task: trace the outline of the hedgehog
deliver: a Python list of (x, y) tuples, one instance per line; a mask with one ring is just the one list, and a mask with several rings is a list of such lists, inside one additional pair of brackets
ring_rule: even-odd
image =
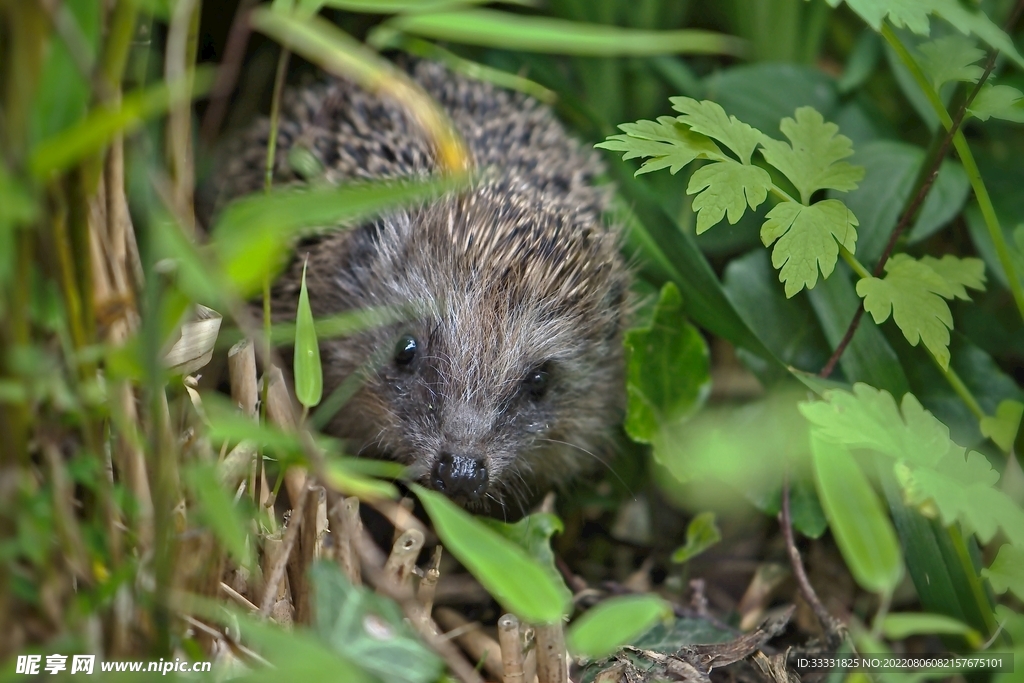
[[(549, 108), (527, 96), (454, 73), (434, 62), (420, 61), (407, 66), (410, 76), (445, 109), (479, 172), (471, 187), (422, 205), (389, 212), (362, 225), (324, 233), (300, 245), (290, 266), (273, 287), (274, 318), (294, 316), (304, 262), (309, 300), (315, 316), (419, 302), (411, 319), (320, 343), (325, 393), (359, 372), (363, 383), (324, 430), (345, 440), (352, 454), (394, 460), (407, 465), (411, 478), (471, 509), (487, 514), (521, 515), (540, 493), (560, 488), (610, 455), (611, 432), (621, 420), (624, 403), (623, 331), (628, 317), (629, 271), (620, 253), (621, 230), (603, 220), (610, 190), (594, 183), (602, 168), (597, 153), (570, 137)], [(402, 104), (338, 78), (287, 91), (282, 105), (273, 182), (302, 183), (288, 157), (295, 148), (313, 154), (329, 182), (424, 177), (439, 167), (432, 144)], [(269, 122), (258, 120), (231, 151), (220, 174), (222, 198), (254, 191), (262, 185)]]

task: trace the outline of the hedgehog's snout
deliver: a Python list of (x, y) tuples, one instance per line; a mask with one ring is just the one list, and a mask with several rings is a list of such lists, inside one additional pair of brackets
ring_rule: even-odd
[(488, 484), (488, 473), (486, 464), (482, 459), (467, 455), (442, 452), (436, 460), (431, 471), (430, 482), (432, 487), (457, 501), (463, 500), (474, 503), (478, 502), (486, 491)]

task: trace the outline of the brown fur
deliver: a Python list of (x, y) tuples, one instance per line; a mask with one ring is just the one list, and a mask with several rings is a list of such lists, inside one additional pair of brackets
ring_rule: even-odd
[[(425, 206), (396, 211), (354, 230), (332, 233), (298, 250), (309, 257), (307, 283), (315, 316), (360, 308), (422, 302), (417, 319), (322, 343), (326, 392), (362, 367), (371, 367), (363, 386), (330, 423), (329, 431), (346, 438), (354, 452), (394, 459), (412, 466), (414, 476), (427, 483), (439, 452), (469, 453), (486, 463), (488, 488), (476, 507), (493, 513), (510, 507), (517, 511), (538, 492), (563, 483), (607, 452), (606, 436), (620, 418), (624, 395), (622, 341), (629, 278), (618, 251), (618, 233), (601, 222), (608, 192), (591, 184), (600, 167), (595, 154), (570, 139), (550, 111), (531, 99), (452, 74), (436, 64), (420, 62), (411, 70), (415, 79), (445, 108), (483, 173), (472, 189)], [(369, 94), (343, 80), (290, 92), (283, 109), (276, 167), (277, 182), (297, 182), (287, 162), (289, 148), (298, 143), (315, 153), (330, 181), (424, 175), (435, 169), (432, 148), (400, 105)], [(268, 124), (260, 120), (237, 145), (222, 173), (222, 195), (234, 196), (260, 187)], [(295, 309), (301, 258), (275, 286), (275, 308), (284, 316)], [(400, 367), (391, 359), (397, 338), (411, 333), (421, 345), (411, 366)], [(523, 380), (539, 366), (550, 370), (549, 390), (538, 401), (523, 390)]]

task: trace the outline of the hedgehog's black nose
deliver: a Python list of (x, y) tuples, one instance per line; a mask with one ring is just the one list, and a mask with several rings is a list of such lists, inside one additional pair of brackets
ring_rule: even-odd
[(464, 499), (476, 503), (487, 489), (488, 475), (486, 465), (479, 459), (468, 456), (442, 452), (435, 462), (431, 475), (431, 485), (437, 490), (456, 500)]

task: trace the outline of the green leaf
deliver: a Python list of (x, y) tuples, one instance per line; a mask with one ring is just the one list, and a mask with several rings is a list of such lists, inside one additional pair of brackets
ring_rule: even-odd
[(998, 529), (1002, 529), (1012, 543), (1024, 548), (1024, 511), (1010, 496), (993, 487), (1000, 477), (983, 454), (973, 451), (964, 454), (966, 449), (954, 445), (934, 467), (897, 467), (896, 473), (908, 501), (926, 512), (934, 510), (946, 526), (958, 520), (983, 543), (990, 541)]
[(628, 404), (625, 428), (632, 439), (642, 443), (653, 443), (665, 426), (683, 422), (702, 404), (710, 389), (710, 370), (707, 346), (699, 331), (688, 323), (683, 313), (682, 298), (674, 284), (666, 283), (661, 292), (650, 326), (628, 330), (624, 342), (628, 352), (627, 371)]
[(686, 97), (673, 97), (669, 99), (675, 110), (681, 112), (682, 116), (678, 117), (678, 121), (688, 126), (694, 131), (720, 142), (734, 152), (742, 164), (749, 165), (754, 150), (764, 137), (761, 132), (740, 121), (734, 116), (729, 116), (719, 104), (707, 100), (699, 101)]
[(697, 515), (689, 523), (687, 528), (685, 545), (677, 549), (671, 557), (672, 562), (682, 564), (703, 552), (721, 540), (721, 534), (715, 522), (715, 512), (705, 512)]
[(277, 189), (244, 197), (227, 206), (221, 214), (212, 231), (212, 245), (220, 260), (223, 272), (244, 298), (260, 291), (264, 277), (282, 267), (288, 258), (290, 241), (307, 231), (349, 225), (400, 205), (426, 200), (460, 187), (469, 179), (464, 176), (403, 182), (381, 181), (354, 183), (341, 187), (326, 186)]
[(993, 590), (1000, 594), (1010, 591), (1020, 599), (1024, 599), (1024, 548), (1016, 545), (1004, 544), (1000, 548), (996, 557), (991, 566), (982, 570), (982, 576), (990, 581)]
[(838, 134), (838, 126), (833, 123), (826, 123), (821, 114), (811, 107), (801, 107), (795, 111), (795, 118), (785, 117), (779, 127), (792, 144), (765, 137), (762, 141), (762, 154), (769, 163), (786, 175), (800, 193), (802, 204), (808, 204), (813, 193), (819, 189), (854, 190), (864, 175), (864, 169), (841, 160), (853, 154), (852, 143), (846, 136)]
[(995, 416), (986, 416), (981, 419), (980, 424), (981, 433), (986, 437), (990, 438), (1005, 452), (1009, 453), (1012, 448), (1021, 423), (1022, 416), (1024, 416), (1024, 404), (1018, 401), (1010, 400), (1004, 400), (999, 405)]
[(448, 551), (460, 561), (503, 607), (529, 622), (539, 624), (555, 622), (568, 612), (571, 603), (566, 600), (567, 589), (563, 583), (554, 581), (542, 566), (517, 545), (501, 537), (498, 533), (476, 520), (441, 494), (413, 484), (412, 488), (428, 513), (438, 535)]
[(607, 141), (594, 145), (599, 148), (624, 152), (622, 159), (645, 158), (650, 157), (634, 175), (638, 175), (666, 168), (674, 175), (684, 166), (698, 158), (707, 159), (722, 159), (723, 155), (717, 146), (708, 138), (693, 131), (680, 123), (674, 117), (664, 116), (658, 118), (657, 122), (644, 120), (618, 125), (626, 134), (609, 136)]
[(297, 310), (294, 344), (294, 361), (293, 365), (296, 399), (307, 409), (319, 405), (323, 391), (323, 377), (319, 347), (306, 285), (306, 273), (308, 260), (303, 266)]
[(950, 299), (956, 298), (969, 299), (965, 287), (984, 289), (984, 264), (980, 259), (972, 258), (961, 259), (948, 255), (939, 260), (929, 256), (916, 260), (904, 254), (897, 254), (887, 261), (885, 268), (887, 274), (884, 279), (872, 277), (862, 279), (856, 285), (857, 292), (864, 300), (864, 307), (878, 324), (888, 319), (890, 313), (908, 341), (914, 347), (921, 340), (943, 368), (949, 367), (949, 331), (953, 326), (952, 314), (943, 298)]
[[(556, 563), (556, 558), (551, 546), (551, 539), (555, 533), (560, 533), (565, 529), (562, 522), (555, 514), (533, 513), (515, 523), (506, 523), (495, 520), (481, 518), (480, 521), (508, 540), (525, 550), (527, 554), (542, 566), (556, 585), (565, 587)], [(572, 600), (572, 595), (567, 588), (563, 599), (568, 601)]]
[[(493, 0), (316, 0), (325, 6), (353, 12), (361, 12), (375, 14), (386, 14), (410, 12), (433, 12), (455, 8), (461, 6), (484, 4)], [(528, 6), (532, 4), (531, 0), (502, 0), (507, 4), (518, 4)]]
[(765, 170), (755, 166), (741, 164), (729, 158), (723, 161), (705, 165), (692, 174), (686, 190), (687, 194), (697, 194), (692, 203), (693, 210), (697, 212), (696, 233), (700, 234), (721, 221), (728, 211), (729, 224), (736, 224), (742, 216), (748, 203), (751, 209), (755, 209), (766, 199), (768, 190), (772, 187), (770, 175)]
[(192, 495), (193, 503), (199, 512), (201, 518), (237, 562), (242, 566), (249, 568), (254, 566), (253, 546), (249, 543), (247, 531), (249, 515), (241, 512), (229, 493), (222, 487), (214, 465), (209, 464), (191, 466), (185, 472), (185, 478)]
[[(963, 34), (973, 34), (1014, 61), (1019, 67), (1024, 68), (1024, 59), (1016, 49), (1012, 39), (975, 6), (967, 6), (957, 0), (847, 0), (847, 5), (878, 32), (883, 20), (887, 18), (897, 29), (905, 26), (918, 35), (929, 35), (929, 15), (935, 14), (941, 17)], [(842, 0), (826, 0), (835, 8)]]
[(785, 283), (786, 297), (792, 297), (804, 288), (813, 288), (817, 282), (819, 269), (824, 279), (828, 278), (835, 268), (840, 245), (852, 253), (856, 248), (858, 220), (840, 200), (827, 199), (808, 206), (792, 202), (782, 202), (769, 211), (761, 230), (761, 239), (766, 247), (776, 243), (772, 251), (772, 265), (780, 270), (779, 279)]
[(324, 469), (324, 478), (331, 487), (346, 495), (355, 496), (363, 500), (369, 500), (394, 499), (398, 498), (398, 490), (393, 484), (370, 477), (364, 476), (359, 467), (361, 460), (356, 458), (341, 458), (335, 457), (328, 460)]
[(623, 28), (601, 24), (593, 24), (546, 17), (515, 14), (485, 9), (405, 15), (388, 20), (383, 26), (404, 32), (444, 41), (512, 50), (584, 56), (646, 56), (664, 54), (723, 54), (738, 55), (744, 51), (744, 42), (732, 37), (704, 30), (683, 30), (659, 31)]
[(895, 530), (865, 475), (845, 446), (812, 435), (811, 441), (818, 493), (838, 546), (855, 580), (863, 589), (882, 594), (891, 594), (902, 577), (903, 565)]
[(1024, 511), (1006, 494), (993, 487), (1000, 477), (982, 454), (968, 451), (950, 440), (948, 428), (927, 411), (912, 394), (905, 394), (899, 411), (891, 394), (857, 383), (852, 392), (834, 391), (826, 393), (826, 401), (801, 404), (801, 412), (814, 426), (813, 432), (820, 438), (838, 442), (849, 448), (870, 449), (895, 461), (894, 470), (907, 503), (947, 525), (960, 521), (987, 543), (1001, 527), (1012, 543), (1024, 546)]
[(1019, 123), (1024, 122), (1024, 95), (1018, 90), (1010, 86), (985, 84), (968, 109), (969, 113), (984, 122), (992, 117)]
[(974, 41), (964, 36), (955, 34), (919, 45), (918, 49), (921, 54), (920, 65), (930, 79), (935, 90), (939, 91), (944, 84), (950, 81), (976, 83), (984, 72), (983, 68), (975, 63), (985, 56), (985, 52), (977, 47)]
[(942, 614), (918, 613), (893, 613), (887, 615), (882, 623), (882, 632), (887, 639), (894, 640), (902, 640), (910, 636), (921, 635), (959, 635), (967, 637), (974, 647), (978, 647), (982, 641), (981, 635), (974, 629), (961, 621)]
[(606, 657), (646, 632), (657, 622), (671, 618), (673, 613), (671, 606), (661, 598), (647, 594), (615, 597), (605, 600), (583, 614), (571, 624), (566, 634), (566, 644), (574, 656), (582, 656), (594, 659)]
[(75, 164), (87, 156), (98, 152), (120, 132), (129, 132), (137, 128), (147, 119), (163, 113), (176, 104), (204, 94), (213, 86), (214, 72), (212, 68), (203, 67), (196, 69), (191, 91), (185, 79), (170, 83), (161, 83), (131, 92), (125, 96), (118, 107), (112, 108), (107, 105), (100, 105), (92, 110), (79, 122), (44, 140), (34, 147), (30, 154), (29, 165), (32, 175), (37, 179), (42, 180)]
[(438, 680), (444, 668), (443, 662), (433, 650), (423, 644), (399, 607), (393, 600), (376, 594), (365, 588), (353, 586), (334, 563), (321, 561), (314, 564), (310, 572), (315, 594), (316, 605), (314, 631), (332, 650), (348, 660), (360, 663), (363, 669), (383, 680), (399, 683), (427, 683)]

